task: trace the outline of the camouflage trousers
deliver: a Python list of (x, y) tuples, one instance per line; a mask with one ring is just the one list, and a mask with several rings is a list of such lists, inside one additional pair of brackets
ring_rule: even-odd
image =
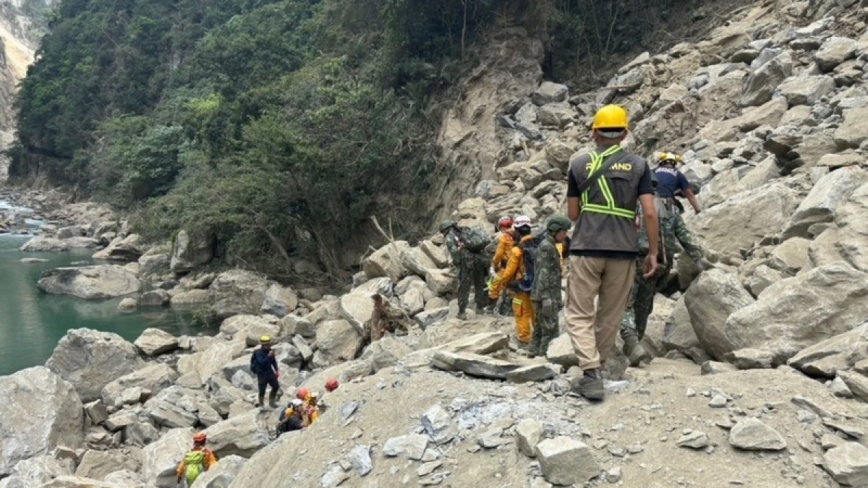
[(482, 255), (470, 255), (460, 264), (458, 276), (458, 301), (459, 313), (465, 312), (469, 302), (469, 296), (471, 287), (473, 287), (474, 299), (477, 310), (481, 310), (488, 305), (488, 294), (486, 291), (486, 281), (489, 263)]
[(644, 337), (648, 319), (653, 310), (654, 297), (658, 288), (671, 270), (672, 257), (667, 255), (667, 263), (658, 263), (657, 273), (649, 279), (644, 278), (642, 271), (644, 258), (637, 260), (635, 276), (627, 306), (622, 317), (620, 332), (622, 339), (633, 336), (640, 340)]
[(699, 263), (703, 255), (701, 249), (679, 213), (675, 212), (673, 216), (662, 221), (663, 232), (667, 239), (666, 246), (666, 254), (674, 254), (676, 241), (681, 245), (685, 252), (694, 262)]
[(541, 301), (534, 300), (532, 303), (535, 313), (530, 351), (533, 356), (545, 356), (548, 348), (551, 341), (558, 337), (560, 331), (559, 330), (558, 316), (559, 310), (555, 307), (551, 313), (544, 313)]

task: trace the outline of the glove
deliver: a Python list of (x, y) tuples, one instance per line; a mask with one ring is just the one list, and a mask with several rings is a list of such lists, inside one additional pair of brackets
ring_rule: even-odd
[(546, 299), (542, 301), (542, 312), (547, 315), (550, 315), (554, 313), (554, 308), (553, 303), (551, 299)]
[(279, 379), (280, 375), (280, 372), (279, 371), (275, 371), (275, 379)]

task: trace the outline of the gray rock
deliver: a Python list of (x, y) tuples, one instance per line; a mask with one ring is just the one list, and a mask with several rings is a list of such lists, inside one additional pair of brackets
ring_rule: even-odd
[(44, 367), (40, 366), (26, 369), (10, 375), (0, 377), (0, 432), (4, 433), (0, 438), (0, 476), (9, 475), (17, 462), (32, 457), (50, 453), (58, 444), (74, 449), (81, 447), (84, 436), (84, 409), (72, 385)]
[(477, 444), (484, 449), (493, 449), (505, 444), (510, 443), (511, 441), (502, 437), (503, 429), (495, 427), (482, 432), (477, 438)]
[(578, 365), (578, 359), (574, 350), (568, 333), (564, 333), (550, 342), (546, 353), (546, 357), (551, 363), (558, 364), (566, 368)]
[(809, 237), (807, 230), (810, 226), (818, 223), (833, 222), (839, 207), (843, 206), (853, 192), (862, 184), (868, 181), (868, 172), (858, 167), (847, 167), (829, 173), (824, 176), (814, 185), (809, 193), (796, 209), (785, 228), (783, 234), (784, 239), (794, 236)]
[(335, 488), (348, 479), (349, 479), (350, 475), (344, 471), (340, 465), (334, 465), (321, 477), (320, 482), (321, 488)]
[(138, 301), (134, 298), (128, 297), (121, 300), (118, 305), (118, 310), (125, 311), (135, 310), (138, 306)]
[(112, 432), (116, 432), (134, 424), (138, 423), (138, 417), (135, 412), (127, 410), (123, 410), (112, 415), (105, 420), (105, 427)]
[(58, 268), (43, 272), (36, 286), (42, 291), (49, 294), (69, 295), (84, 299), (97, 299), (118, 297), (138, 292), (141, 288), (141, 284), (134, 274), (119, 266), (111, 265), (90, 266)]
[(855, 56), (857, 46), (857, 42), (852, 39), (843, 37), (833, 36), (824, 42), (820, 48), (814, 55), (814, 60), (821, 71), (826, 72), (832, 71), (836, 67), (845, 61)]
[(80, 488), (84, 487), (89, 488), (118, 488), (114, 484), (88, 478), (84, 478), (76, 476), (70, 476), (62, 475), (40, 486), (39, 488)]
[(93, 259), (99, 259), (121, 261), (138, 261), (144, 253), (145, 248), (138, 234), (131, 234), (122, 238), (116, 238), (104, 249), (93, 254)]
[(172, 428), (192, 427), (197, 423), (198, 417), (196, 413), (197, 401), (195, 392), (176, 385), (165, 389), (144, 404), (144, 408), (147, 414), (157, 426)]
[(548, 380), (554, 378), (562, 370), (561, 366), (552, 364), (533, 364), (527, 366), (519, 367), (507, 373), (505, 378), (509, 381), (517, 383), (534, 382), (538, 382)]
[(753, 418), (746, 418), (739, 421), (730, 430), (728, 440), (733, 447), (744, 450), (763, 450), (778, 451), (786, 448), (787, 444), (783, 437), (775, 430), (757, 419)]
[(842, 378), (836, 377), (829, 385), (829, 391), (835, 396), (841, 398), (854, 398), (853, 393), (843, 380)]
[(172, 351), (178, 348), (178, 339), (171, 334), (160, 329), (152, 328), (148, 328), (135, 340), (134, 345), (145, 354), (149, 356), (155, 356)]
[(305, 338), (316, 338), (316, 331), (315, 324), (304, 318), (292, 315), (288, 315), (280, 321), (281, 332), (280, 335), (289, 337), (299, 335)]
[(573, 122), (577, 119), (577, 114), (570, 104), (565, 102), (547, 104), (541, 107), (538, 112), (538, 120), (543, 126), (547, 126), (561, 128), (565, 127), (568, 123)]
[(224, 457), (230, 455), (237, 455), (247, 459), (270, 442), (270, 438), (267, 426), (263, 420), (259, 418), (259, 412), (254, 410), (244, 414), (213, 425), (206, 430), (208, 437), (208, 444), (218, 457)]
[(722, 395), (715, 395), (709, 403), (708, 406), (712, 408), (724, 408), (727, 404), (727, 399)]
[(841, 378), (852, 393), (854, 397), (868, 404), (868, 377), (862, 375), (858, 373), (845, 371), (838, 371), (837, 373), (839, 378)]
[(420, 247), (408, 247), (402, 250), (401, 255), (402, 262), (405, 268), (411, 272), (423, 278), (429, 269), (435, 269), (439, 267)]
[(685, 302), (695, 334), (703, 348), (714, 358), (720, 360), (725, 359), (726, 354), (741, 348), (738, 344), (731, 340), (725, 329), (727, 318), (733, 313), (753, 303), (754, 299), (750, 295), (742, 286), (736, 275), (730, 274), (718, 269), (711, 269), (701, 274), (685, 294)]
[(248, 460), (240, 456), (230, 455), (219, 459), (218, 464), (199, 476), (190, 488), (228, 488), (231, 484)]
[(374, 307), (374, 303), (371, 294), (351, 293), (341, 297), (339, 302), (340, 310), (342, 317), (354, 327), (360, 335), (365, 333), (365, 323), (371, 319)]
[(737, 371), (739, 369), (734, 365), (727, 363), (712, 361), (705, 361), (701, 366), (701, 375), (708, 375), (719, 374)]
[(85, 412), (93, 425), (98, 425), (106, 421), (108, 417), (106, 406), (101, 400), (97, 400), (84, 405)]
[(176, 470), (179, 461), (191, 446), (193, 431), (188, 428), (171, 429), (158, 440), (144, 447), (142, 451), (142, 478), (152, 483), (158, 488), (177, 488)]
[(519, 367), (515, 364), (487, 356), (464, 353), (460, 354), (443, 351), (436, 351), (432, 358), (431, 365), (436, 368), (446, 371), (460, 371), (471, 376), (483, 378), (496, 379), (506, 379), (506, 375)]
[(843, 112), (844, 120), (835, 131), (833, 136), (835, 141), (840, 148), (858, 148), (864, 141), (868, 140), (868, 105), (864, 105), (846, 109)]
[(804, 75), (789, 78), (779, 85), (777, 91), (786, 98), (790, 106), (803, 105), (813, 105), (820, 101), (821, 98), (826, 97), (833, 93), (835, 88), (835, 82), (832, 77), (823, 75), (817, 76)]
[(116, 334), (81, 328), (70, 330), (59, 342), (51, 356), (46, 363), (46, 367), (74, 385), (82, 401), (89, 402), (100, 398), (102, 388), (115, 379), (130, 373), (142, 367), (144, 363), (139, 357), (135, 346)]
[(448, 413), (439, 405), (435, 405), (423, 414), (421, 421), (423, 427), (434, 443), (438, 445), (444, 444), (450, 441), (457, 435), (457, 431)]
[(105, 451), (87, 450), (82, 457), (75, 472), (75, 476), (99, 480), (104, 480), (106, 476), (116, 471), (124, 469), (134, 471), (139, 467), (138, 462), (123, 453), (119, 451)]
[(724, 325), (725, 336), (742, 347), (767, 350), (774, 354), (773, 366), (777, 366), (807, 347), (850, 330), (863, 323), (868, 313), (868, 301), (864, 300), (864, 284), (868, 279), (868, 275), (851, 267), (845, 263), (839, 261), (812, 269), (804, 274), (778, 282), (765, 290), (756, 302), (732, 313)]
[(509, 342), (508, 336), (501, 332), (487, 332), (465, 337), (448, 343), (442, 346), (441, 349), (454, 353), (462, 354), (464, 353), (480, 355), (488, 355), (504, 349), (508, 346)]
[(358, 475), (363, 477), (370, 473), (373, 469), (372, 462), (370, 455), (370, 446), (362, 445), (353, 448), (347, 456), (347, 460), (351, 463), (353, 469)]
[(142, 481), (139, 474), (128, 470), (119, 470), (121, 471), (116, 471), (106, 476), (104, 480), (106, 483), (110, 483), (124, 488), (148, 488)]
[(421, 460), (427, 447), (429, 439), (428, 435), (416, 434), (408, 435), (391, 438), (386, 441), (383, 446), (383, 454), (388, 457), (396, 457), (404, 454), (408, 459), (415, 460)]
[(868, 359), (868, 323), (864, 323), (856, 328), (810, 346), (802, 350), (787, 361), (788, 365), (810, 376), (832, 378), (841, 370), (848, 370), (860, 361)]
[(296, 309), (298, 305), (298, 297), (296, 293), (289, 288), (281, 286), (277, 284), (273, 284), (266, 290), (264, 299), (260, 309), (260, 313), (273, 315), (282, 318)]
[(727, 360), (738, 368), (743, 370), (752, 369), (768, 369), (772, 367), (772, 363), (774, 359), (774, 354), (768, 351), (753, 349), (739, 349), (726, 355)]
[(382, 247), (363, 260), (362, 264), (362, 268), (366, 275), (370, 279), (380, 277), (388, 277), (392, 282), (396, 283), (408, 274), (407, 268), (403, 265), (402, 252), (410, 247), (406, 241), (396, 241)]
[(413, 317), (414, 321), (424, 330), (428, 327), (443, 321), (448, 317), (449, 311), (449, 307), (443, 307), (422, 312)]
[(210, 310), (218, 318), (226, 318), (234, 315), (256, 313), (265, 299), (265, 293), (271, 283), (261, 275), (245, 270), (234, 269), (219, 274), (208, 288), (208, 298), (211, 305)]
[(569, 90), (567, 86), (547, 81), (544, 81), (531, 96), (531, 101), (538, 106), (542, 106), (550, 103), (563, 102), (569, 98)]
[(174, 273), (183, 274), (189, 272), (198, 267), (207, 264), (213, 258), (214, 236), (208, 233), (187, 232), (186, 230), (180, 230), (174, 241), (170, 264), (170, 268)]
[(519, 450), (524, 455), (532, 458), (536, 456), (535, 448), (545, 437), (545, 432), (542, 424), (536, 420), (528, 419), (523, 419), (516, 427), (515, 433), (516, 443)]
[(860, 487), (864, 486), (868, 486), (868, 449), (860, 444), (853, 442), (847, 442), (842, 445), (829, 449), (823, 457), (823, 467), (832, 477), (835, 481), (844, 486)]
[(141, 389), (146, 389), (155, 395), (164, 389), (170, 387), (178, 377), (178, 373), (168, 365), (163, 363), (156, 363), (123, 376), (111, 382), (104, 387), (101, 393), (102, 402), (111, 407), (119, 407), (123, 404), (122, 397), (125, 391), (131, 388), (137, 387)]
[(170, 256), (166, 254), (151, 254), (153, 255), (144, 254), (138, 261), (141, 276), (142, 275), (152, 275), (161, 274), (169, 269)]
[(357, 329), (346, 320), (329, 320), (318, 325), (316, 334), (318, 350), (317, 353), (327, 365), (332, 365), (337, 363), (354, 359), (361, 348), (364, 340), (362, 336)]
[(44, 456), (38, 456), (20, 461), (12, 468), (11, 475), (7, 478), (0, 480), (0, 488), (29, 488), (42, 485), (49, 482), (53, 479), (58, 477), (72, 474), (71, 466), (75, 466), (68, 462), (64, 462), (51, 456), (46, 455)]
[(557, 485), (564, 485), (583, 484), (600, 474), (600, 468), (587, 445), (577, 440), (564, 436), (560, 436), (540, 442), (536, 447), (535, 451), (544, 477), (548, 482)]
[(678, 447), (684, 447), (694, 449), (703, 449), (709, 446), (709, 438), (704, 432), (698, 431), (694, 431), (683, 435), (676, 443)]
[(171, 299), (171, 298), (167, 291), (162, 289), (157, 289), (143, 293), (139, 302), (140, 306), (145, 307), (160, 307), (168, 305)]
[[(761, 105), (769, 101), (778, 85), (793, 74), (793, 62), (789, 52), (782, 52), (760, 66), (746, 78), (740, 103), (743, 106), (754, 106)], [(766, 54), (765, 49), (754, 62), (755, 63)]]

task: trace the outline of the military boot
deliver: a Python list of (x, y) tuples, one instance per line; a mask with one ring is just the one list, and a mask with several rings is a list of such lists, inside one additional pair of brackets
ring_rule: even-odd
[(262, 409), (264, 409), (265, 406), (264, 401), (264, 394), (258, 396), (258, 401), (257, 406), (258, 406)]
[(582, 378), (573, 378), (571, 381), (571, 387), (574, 392), (589, 400), (599, 401), (604, 399), (605, 393), (602, 375), (600, 369), (592, 369), (584, 371)]
[(640, 344), (639, 340), (636, 336), (630, 335), (624, 338), (624, 343), (623, 352), (628, 357), (630, 366), (635, 367), (641, 366), (644, 363), (649, 363), (651, 359), (650, 355), (645, 351), (644, 347)]
[(276, 400), (277, 396), (277, 390), (273, 389), (270, 394), (269, 399), (269, 406), (272, 408), (276, 408), (277, 406)]

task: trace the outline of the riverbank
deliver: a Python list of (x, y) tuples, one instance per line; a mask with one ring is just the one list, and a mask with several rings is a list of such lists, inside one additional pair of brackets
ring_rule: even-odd
[(44, 272), (57, 268), (90, 266), (103, 263), (93, 258), (94, 249), (73, 249), (62, 252), (24, 252), (19, 249), (29, 241), (50, 231), (83, 225), (89, 218), (109, 219), (113, 216), (107, 208), (88, 203), (65, 208), (62, 204), (63, 196), (55, 191), (46, 195), (38, 192), (0, 189), (0, 224), (6, 223), (4, 232), (0, 232), (0, 342), (0, 376), (10, 374), (28, 367), (44, 364), (59, 341), (69, 329), (84, 327), (115, 333), (127, 340), (134, 340), (146, 328), (155, 327), (173, 334), (213, 334), (217, 330), (192, 324), (193, 310), (161, 307), (138, 307), (124, 311), (117, 310), (121, 298), (98, 300), (83, 300), (69, 296), (42, 293), (37, 288), (37, 283)]

